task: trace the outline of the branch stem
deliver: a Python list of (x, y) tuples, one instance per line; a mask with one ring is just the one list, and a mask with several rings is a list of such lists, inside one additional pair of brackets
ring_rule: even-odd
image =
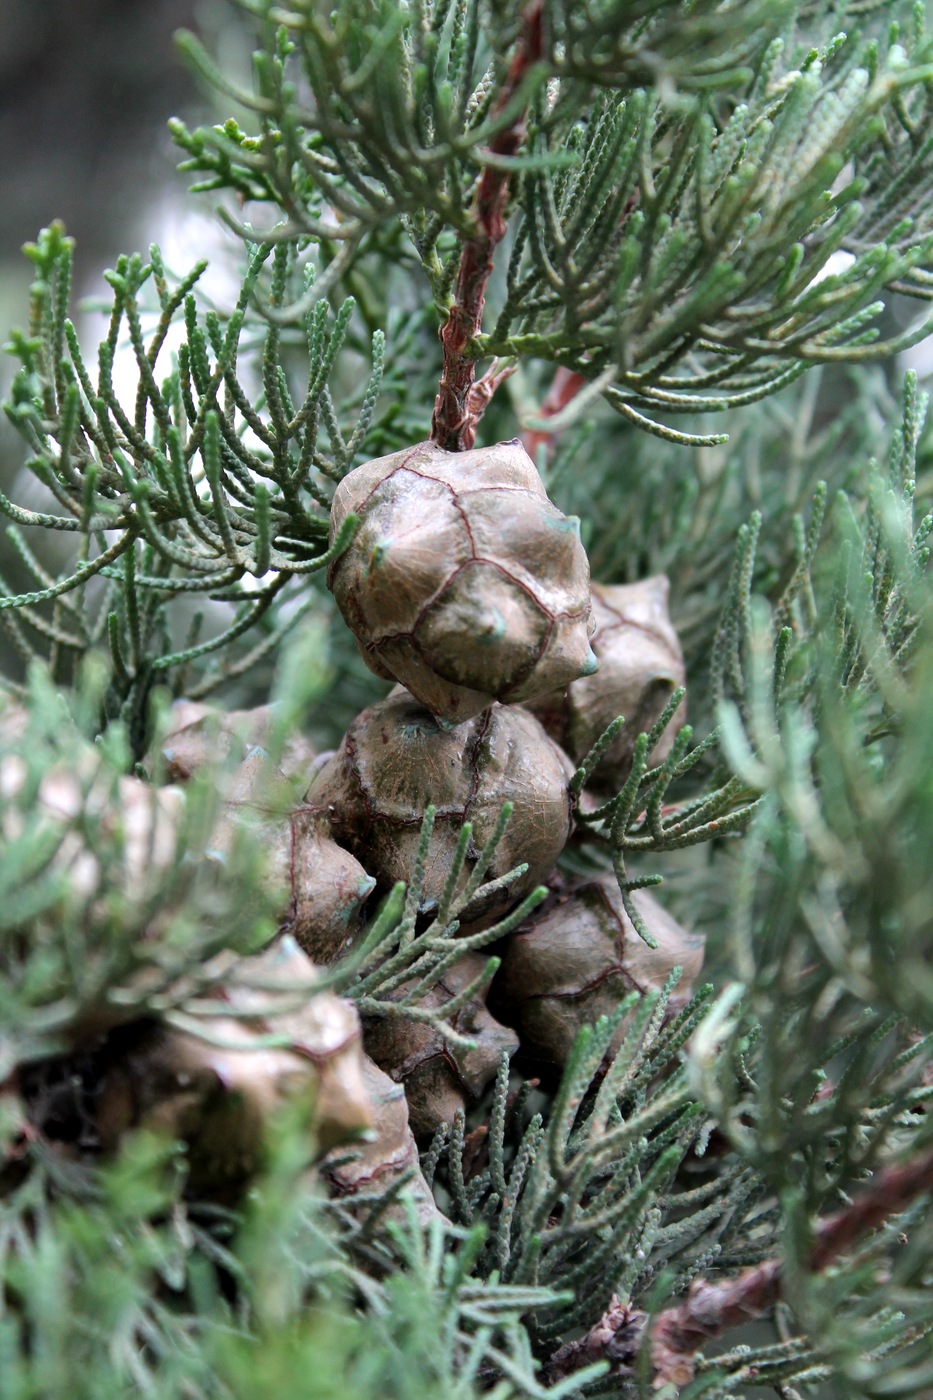
[[(431, 440), (450, 452), (468, 450), (474, 445), (478, 415), (485, 406), (485, 400), (470, 397), (474, 387), (476, 358), (468, 350), (475, 336), (480, 333), (487, 285), (493, 268), (494, 252), (506, 232), (505, 212), (511, 185), (510, 171), (487, 164), (478, 184), (473, 209), (475, 232), (463, 243), (454, 300), (440, 334), (443, 351), (442, 373), (432, 419)], [(502, 111), (514, 98), (531, 69), (543, 54), (542, 0), (531, 0), (523, 15), (522, 28), (502, 90), (495, 104), (494, 114)], [(511, 157), (517, 153), (525, 134), (525, 110), (520, 110), (513, 121), (495, 136), (490, 145), (490, 155)]]
[[(739, 1273), (736, 1277), (712, 1283), (702, 1278), (693, 1281), (682, 1303), (660, 1313), (651, 1324), (648, 1316), (615, 1297), (599, 1322), (583, 1337), (560, 1348), (549, 1360), (546, 1370), (549, 1381), (557, 1381), (598, 1360), (609, 1360), (614, 1375), (632, 1375), (642, 1346), (649, 1345), (654, 1386), (657, 1390), (670, 1383), (681, 1389), (694, 1377), (696, 1354), (705, 1342), (766, 1314), (781, 1296), (782, 1262), (773, 1258)], [(834, 1263), (840, 1255), (909, 1206), (917, 1197), (933, 1189), (933, 1149), (911, 1161), (881, 1169), (868, 1188), (853, 1203), (818, 1224), (809, 1263), (812, 1271), (819, 1272)]]

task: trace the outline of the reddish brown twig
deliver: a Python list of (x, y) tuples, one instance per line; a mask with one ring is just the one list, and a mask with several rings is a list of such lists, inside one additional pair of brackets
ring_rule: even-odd
[(613, 1295), (608, 1308), (599, 1321), (585, 1336), (562, 1346), (549, 1359), (545, 1368), (545, 1380), (552, 1384), (595, 1362), (609, 1360), (612, 1375), (624, 1376), (631, 1374), (633, 1365), (641, 1347), (648, 1316)]
[(885, 1168), (878, 1172), (871, 1184), (854, 1202), (820, 1224), (811, 1258), (811, 1270), (823, 1270), (866, 1234), (884, 1224), (886, 1220), (902, 1211), (924, 1192), (933, 1191), (933, 1148), (913, 1161)]
[(496, 357), (482, 377), (473, 384), (468, 393), (466, 409), (467, 413), (467, 431), (471, 433), (470, 442), (466, 445), (470, 447), (475, 439), (476, 427), (483, 415), (486, 408), (500, 385), (514, 373), (517, 367), (516, 363), (502, 364)]
[[(671, 1383), (680, 1388), (694, 1376), (696, 1353), (705, 1342), (768, 1312), (781, 1295), (782, 1262), (773, 1258), (744, 1271), (733, 1278), (712, 1283), (703, 1279), (694, 1280), (682, 1304), (662, 1312), (648, 1328), (648, 1317), (615, 1298), (599, 1323), (584, 1337), (561, 1348), (549, 1361), (546, 1374), (553, 1381), (568, 1375), (597, 1359), (609, 1360), (616, 1375), (631, 1373), (647, 1331), (655, 1388)], [(933, 1151), (929, 1151), (914, 1161), (881, 1169), (868, 1188), (853, 1203), (820, 1223), (809, 1262), (814, 1273), (826, 1268), (862, 1238), (902, 1211), (923, 1192), (933, 1190)]]
[[(475, 233), (463, 243), (454, 301), (440, 335), (443, 348), (443, 369), (432, 420), (431, 439), (450, 452), (469, 449), (475, 440), (476, 420), (470, 413), (470, 391), (474, 388), (475, 360), (468, 353), (468, 346), (481, 327), (486, 288), (493, 265), (493, 252), (506, 233), (505, 212), (511, 181), (510, 171), (487, 165), (480, 179), (474, 202)], [(524, 12), (522, 28), (502, 91), (492, 111), (500, 114), (513, 99), (529, 72), (543, 54), (542, 0), (532, 0)], [(524, 110), (490, 142), (490, 152), (498, 157), (516, 155), (526, 130)], [(485, 408), (485, 401), (475, 407)]]

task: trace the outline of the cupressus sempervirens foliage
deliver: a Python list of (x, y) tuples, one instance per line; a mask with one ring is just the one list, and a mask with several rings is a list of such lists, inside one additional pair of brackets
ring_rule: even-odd
[[(212, 307), (197, 290), (204, 264), (169, 270), (155, 247), (108, 272), (114, 312), (95, 358), (69, 321), (71, 244), (55, 226), (26, 249), (36, 273), (7, 413), (27, 445), (31, 507), (0, 496), (10, 548), (0, 612), (11, 645), (0, 728), (0, 1277), (0, 1392), (9, 1397), (465, 1396), (927, 1396), (933, 1388), (933, 1028), (930, 450), (916, 375), (898, 381), (895, 354), (928, 334), (923, 304), (933, 296), (933, 51), (921, 3), (620, 0), (344, 0), (338, 7), (239, 0), (258, 34), (249, 91), (231, 81), (189, 35), (181, 47), (235, 115), (216, 128), (172, 134), (245, 252), (237, 305)], [(577, 514), (593, 580), (603, 681), (620, 596), (654, 600), (654, 630), (628, 626), (617, 665), (661, 647), (660, 687), (607, 729), (598, 690), (561, 703), (527, 683), (535, 667), (587, 669), (587, 599), (554, 604), (553, 589), (585, 587)], [(392, 454), (425, 470), (372, 535), (377, 486), (333, 494), (361, 463)], [(449, 727), (366, 670), (324, 584), (328, 577), (372, 667), (409, 685)], [(114, 390), (116, 357), (136, 364), (135, 398)], [(399, 542), (412, 544), (390, 588), (378, 573)], [(510, 476), (518, 436), (542, 475)], [(282, 926), (327, 966), (319, 973), (287, 938), (262, 951)], [(524, 699), (573, 753), (569, 762), (517, 700)], [(403, 748), (430, 730), (434, 768)], [(463, 462), (487, 475), (467, 503)], [(46, 532), (73, 535), (63, 566)], [(446, 521), (452, 498), (473, 553)], [(461, 485), (430, 485), (438, 461)], [(586, 634), (564, 645), (562, 616)]]

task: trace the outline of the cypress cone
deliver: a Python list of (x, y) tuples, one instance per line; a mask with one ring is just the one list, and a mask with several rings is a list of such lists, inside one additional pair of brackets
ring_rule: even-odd
[(281, 811), (275, 803), (275, 780), (281, 789), (284, 779), (263, 750), (254, 750), (239, 768), (222, 819), (213, 836), (213, 853), (223, 861), (237, 825), (251, 823), (265, 852), (264, 875), (267, 886), (283, 892), (279, 930), (292, 935), (303, 950), (317, 963), (329, 964), (350, 950), (361, 931), (361, 910), (376, 883), (357, 860), (331, 838), (322, 819), (303, 809)]
[[(363, 1056), (363, 1078), (374, 1119), (367, 1140), (350, 1154), (344, 1150), (332, 1152), (322, 1165), (325, 1179), (334, 1195), (344, 1198), (352, 1205), (355, 1197), (373, 1198), (384, 1194), (404, 1180), (407, 1192), (414, 1203), (419, 1218), (424, 1225), (435, 1219), (443, 1219), (421, 1170), (417, 1145), (409, 1123), (409, 1111), (404, 1089), (378, 1067), (368, 1056)], [(389, 1209), (388, 1218), (405, 1218), (404, 1208), (396, 1206)]]
[[(173, 917), (171, 902), (159, 897), (161, 882), (175, 865), (184, 836), (185, 791), (175, 786), (156, 788), (134, 776), (113, 774), (100, 760), (100, 754), (75, 736), (75, 758), (49, 767), (32, 787), (28, 764), (18, 751), (0, 756), (0, 844), (23, 842), (23, 849), (46, 853), (48, 860), (43, 876), (79, 919), (102, 930), (111, 929), (116, 905), (123, 916), (156, 940), (161, 927)], [(98, 985), (93, 992), (87, 988), (76, 1003), (66, 1033), (73, 1046), (87, 1046), (108, 1030), (135, 1017), (136, 1009), (111, 996), (108, 986)], [(6, 741), (25, 736), (24, 712), (10, 706), (2, 715), (0, 738)]]
[(332, 541), (351, 512), (360, 516), (361, 524), (351, 546), (329, 567), (328, 584), (367, 664), (382, 678), (399, 680), (432, 714), (454, 724), (479, 715), (495, 700), (511, 703), (549, 692), (596, 668), (590, 645), (589, 565), (580, 540), (578, 518), (565, 516), (549, 501), (535, 466), (517, 440), (453, 454), (428, 441), (364, 464), (346, 475), (336, 490), (331, 511)]
[[(290, 861), (291, 899), (281, 921), (281, 930), (291, 933), (302, 948), (316, 963), (329, 964), (348, 953), (357, 942), (362, 930), (362, 909), (376, 882), (353, 856), (330, 837), (320, 823), (305, 819), (300, 811), (290, 817)], [(280, 857), (286, 853), (280, 845)]]
[[(159, 1131), (187, 1142), (190, 1188), (199, 1193), (239, 1188), (260, 1164), (270, 1124), (283, 1104), (298, 1098), (308, 1106), (317, 1151), (356, 1139), (370, 1128), (374, 1118), (364, 1080), (359, 1020), (352, 1005), (316, 988), (317, 970), (289, 939), (255, 957), (239, 960), (222, 996), (232, 1015), (209, 1020), (211, 1042), (157, 1021), (136, 1022), (110, 1039), (98, 1101), (98, 1127), (102, 1148), (114, 1151), (125, 1132), (136, 1127)], [(270, 1002), (269, 987), (284, 993), (306, 993), (298, 1007), (282, 1012), (280, 997)], [(272, 1032), (289, 1042), (280, 1050), (263, 1045)], [(249, 984), (262, 981), (262, 992)]]
[[(276, 724), (276, 706), (272, 704), (225, 712), (203, 703), (180, 699), (171, 706), (169, 727), (162, 738), (160, 748), (169, 782), (185, 782), (199, 769), (219, 762), (231, 755), (242, 761), (255, 746), (265, 747)], [(315, 759), (315, 749), (302, 734), (290, 734), (277, 764), (286, 778), (297, 778), (306, 774)]]
[[(595, 791), (618, 791), (630, 774), (633, 746), (639, 734), (650, 729), (660, 716), (674, 691), (686, 682), (681, 647), (668, 612), (669, 580), (662, 574), (628, 585), (591, 584), (592, 605), (596, 628), (591, 644), (599, 662), (599, 669), (550, 694), (525, 702), (550, 734), (578, 764), (616, 716), (624, 715), (626, 722), (602, 756), (589, 781)], [(653, 766), (662, 763), (686, 719), (686, 705), (682, 701), (649, 757)]]
[(470, 821), (473, 829), (464, 880), (494, 828), (506, 799), (515, 807), (486, 877), (491, 881), (525, 861), (529, 870), (489, 905), (471, 905), (470, 918), (491, 920), (548, 876), (571, 831), (571, 804), (568, 783), (573, 766), (532, 715), (520, 708), (494, 705), (478, 717), (452, 729), (446, 728), (404, 690), (397, 688), (387, 699), (363, 711), (351, 725), (337, 751), (315, 777), (305, 799), (308, 810), (328, 821), (333, 837), (355, 855), (383, 889), (413, 876), (424, 807), (437, 804), (436, 823), (425, 871), (423, 905), (428, 909), (439, 898), (447, 882), (462, 823)]
[[(489, 996), (493, 1011), (518, 1029), (523, 1050), (552, 1065), (564, 1066), (579, 1029), (613, 1010), (630, 990), (645, 992), (661, 988), (674, 967), (680, 965), (684, 972), (670, 1000), (669, 1009), (676, 1012), (689, 998), (691, 986), (702, 965), (705, 940), (677, 923), (647, 891), (637, 890), (631, 897), (658, 947), (651, 950), (628, 919), (614, 875), (608, 874), (578, 885), (545, 905), (508, 939)], [(627, 1019), (618, 1032), (617, 1044), (624, 1034)]]
[[(122, 775), (116, 778), (100, 772), (92, 749), (86, 750), (75, 765), (60, 764), (46, 771), (30, 799), (30, 821), (52, 833), (60, 832), (60, 842), (52, 867), (67, 872), (70, 896), (91, 899), (101, 888), (102, 873), (98, 859), (74, 825), (81, 816), (100, 818), (103, 831), (113, 836), (113, 849), (119, 855), (121, 891), (132, 899), (144, 900), (151, 883), (148, 874), (169, 869), (177, 854), (178, 828), (184, 806), (184, 792), (173, 786), (154, 788), (137, 777)], [(22, 801), (27, 776), (27, 765), (17, 754), (8, 754), (0, 762), (0, 838), (11, 841), (21, 835), (25, 817)]]
[[(496, 1074), (503, 1051), (510, 1056), (519, 1048), (516, 1034), (496, 1021), (486, 1006), (483, 993), (476, 994), (451, 1020), (452, 1027), (476, 1042), (471, 1050), (447, 1042), (439, 1029), (426, 1023), (390, 1016), (364, 1021), (364, 1043), (367, 1054), (396, 1082), (404, 1085), (412, 1129), (417, 1137), (430, 1136), (441, 1123), (451, 1123), (457, 1111), (475, 1102)], [(481, 975), (487, 959), (481, 954), (465, 953), (418, 1004), (426, 1009), (439, 1008)], [(412, 989), (406, 984), (396, 994), (399, 999)]]

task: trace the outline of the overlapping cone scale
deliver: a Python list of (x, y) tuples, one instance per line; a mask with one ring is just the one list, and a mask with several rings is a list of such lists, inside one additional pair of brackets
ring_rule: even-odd
[[(387, 1016), (364, 1021), (364, 1043), (367, 1054), (395, 1081), (405, 1086), (412, 1129), (418, 1137), (430, 1136), (440, 1124), (452, 1122), (458, 1109), (464, 1109), (476, 1101), (496, 1074), (502, 1054), (513, 1055), (519, 1046), (515, 1033), (498, 1022), (487, 1009), (483, 993), (476, 994), (455, 1014), (451, 1022), (453, 1028), (474, 1042), (472, 1049), (447, 1042), (439, 1028), (426, 1022)], [(447, 971), (439, 983), (419, 1002), (423, 1008), (440, 1010), (482, 974), (487, 959), (481, 954), (467, 952)], [(412, 989), (408, 983), (398, 990), (399, 999)]]
[(354, 856), (333, 840), (323, 819), (299, 806), (276, 807), (275, 796), (281, 796), (284, 777), (262, 750), (255, 749), (235, 772), (233, 786), (212, 840), (213, 856), (222, 862), (233, 845), (238, 827), (251, 826), (265, 853), (263, 880), (269, 890), (280, 893), (279, 930), (289, 934), (315, 962), (328, 965), (351, 950), (362, 930), (361, 911), (376, 883)]
[[(556, 741), (562, 745), (577, 764), (618, 715), (627, 722), (604, 753), (590, 780), (596, 790), (617, 791), (629, 775), (635, 739), (657, 721), (674, 691), (685, 683), (685, 670), (680, 643), (668, 612), (669, 581), (665, 575), (656, 575), (629, 585), (590, 585), (595, 629), (591, 644), (600, 664), (598, 670), (552, 693), (525, 702)], [(686, 719), (686, 705), (682, 701), (649, 757), (653, 766), (662, 763)]]
[[(398, 687), (385, 700), (364, 710), (351, 725), (336, 753), (318, 773), (304, 800), (308, 811), (329, 823), (332, 836), (355, 856), (384, 889), (413, 877), (425, 807), (435, 803), (437, 814), (425, 872), (423, 903), (429, 909), (445, 889), (462, 824), (469, 821), (473, 828), (464, 881), (497, 824), (503, 803), (511, 800), (514, 811), (485, 878), (494, 880), (524, 862), (529, 868), (492, 907), (482, 910), (488, 921), (548, 876), (571, 831), (571, 809), (568, 785), (573, 766), (532, 715), (519, 708), (494, 705), (474, 719), (448, 730), (404, 690)], [(471, 918), (480, 911), (471, 905)]]
[[(409, 1111), (404, 1088), (385, 1073), (369, 1057), (363, 1056), (363, 1080), (374, 1118), (368, 1140), (351, 1153), (339, 1149), (322, 1163), (326, 1181), (333, 1194), (345, 1199), (352, 1208), (354, 1197), (363, 1197), (371, 1209), (372, 1198), (387, 1193), (404, 1180), (409, 1198), (413, 1201), (418, 1218), (425, 1225), (444, 1218), (436, 1205), (430, 1189), (420, 1169), (418, 1149), (409, 1121)], [(403, 1202), (389, 1208), (388, 1218), (405, 1221), (407, 1213)]]
[[(658, 946), (652, 950), (639, 935), (626, 914), (614, 875), (608, 874), (581, 884), (542, 908), (509, 938), (489, 996), (493, 1012), (518, 1029), (523, 1050), (547, 1063), (564, 1066), (579, 1029), (608, 1013), (632, 990), (647, 992), (660, 989), (676, 965), (684, 970), (668, 1005), (673, 1012), (684, 1005), (703, 962), (704, 938), (682, 926), (647, 891), (635, 891), (633, 901)], [(617, 1040), (625, 1033), (624, 1021)]]
[(428, 441), (365, 464), (346, 475), (336, 491), (331, 512), (332, 539), (351, 511), (361, 518), (353, 543), (330, 568), (327, 581), (368, 665), (380, 676), (398, 680), (434, 715), (452, 724), (477, 716), (495, 700), (511, 704), (555, 689), (596, 668), (590, 645), (589, 569), (576, 517), (566, 517), (550, 502), (532, 461), (516, 441), (453, 454)]
[[(373, 1124), (373, 1111), (365, 1083), (359, 1020), (352, 1005), (314, 986), (320, 975), (290, 939), (286, 939), (252, 958), (240, 960), (220, 995), (231, 1015), (211, 1019), (208, 1039), (147, 1018), (113, 1036), (97, 1098), (98, 1131), (103, 1149), (114, 1150), (126, 1132), (137, 1127), (162, 1132), (187, 1142), (190, 1187), (199, 1192), (239, 1188), (260, 1164), (277, 1113), (287, 1101), (301, 1100), (309, 1110), (309, 1155), (358, 1139)], [(279, 1049), (270, 1047), (267, 1042), (272, 1032), (284, 1042)]]

